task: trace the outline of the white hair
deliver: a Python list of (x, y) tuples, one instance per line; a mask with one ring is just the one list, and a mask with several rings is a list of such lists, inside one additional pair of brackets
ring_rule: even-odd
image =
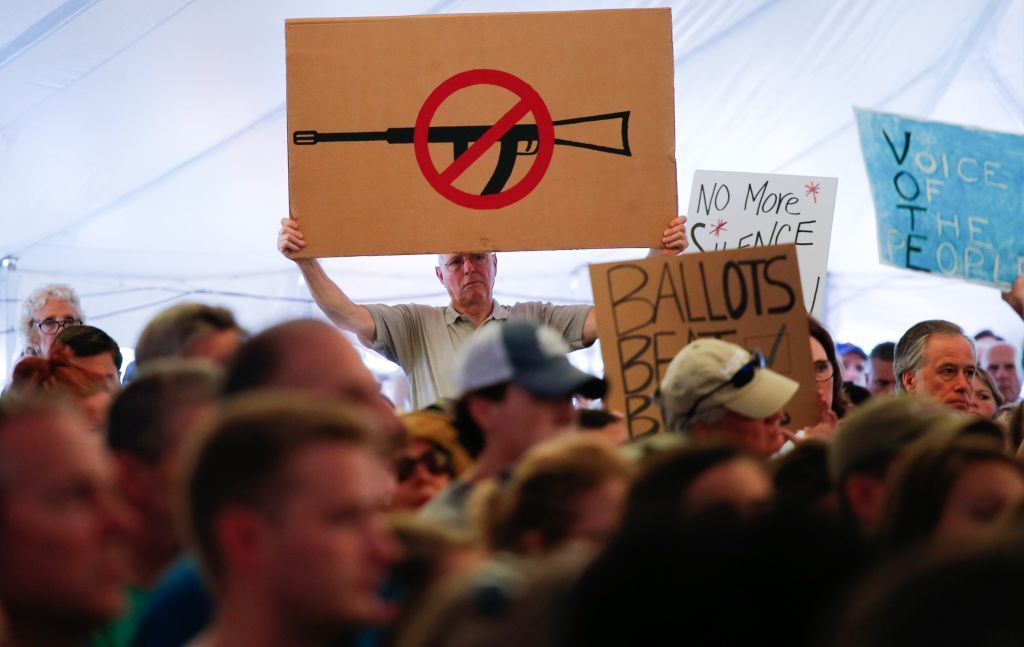
[(22, 306), (21, 331), (26, 341), (26, 350), (31, 354), (38, 354), (41, 338), (35, 323), (38, 312), (50, 299), (67, 302), (74, 312), (75, 317), (84, 322), (85, 316), (78, 296), (74, 289), (65, 284), (48, 284), (34, 290), (23, 302)]

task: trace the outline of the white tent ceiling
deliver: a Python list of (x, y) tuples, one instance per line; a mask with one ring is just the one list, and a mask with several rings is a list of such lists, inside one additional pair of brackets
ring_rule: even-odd
[[(911, 322), (930, 317), (952, 318), (970, 331), (989, 326), (1020, 342), (1024, 327), (991, 290), (878, 266), (873, 211), (855, 129), (852, 105), (1016, 133), (1024, 131), (1024, 0), (703, 0), (650, 3), (558, 0), (485, 1), (167, 0), (10, 0), (0, 5), (0, 257), (14, 259), (0, 270), (0, 328), (10, 357), (18, 301), (43, 282), (69, 282), (81, 293), (89, 320), (131, 347), (146, 319), (175, 300), (194, 299), (231, 306), (249, 329), (316, 312), (294, 266), (275, 252), (274, 241), (279, 219), (288, 213), (283, 20), (294, 17), (384, 15), (672, 6), (674, 26), (677, 156), (680, 203), (686, 206), (692, 172), (697, 168), (838, 176), (840, 181), (829, 268), (826, 320), (838, 338), (868, 345), (898, 336)], [(590, 300), (586, 263), (636, 255), (632, 250), (503, 254), (496, 296), (505, 302), (530, 297), (565, 302)], [(428, 257), (332, 259), (326, 266), (356, 300), (444, 302)]]

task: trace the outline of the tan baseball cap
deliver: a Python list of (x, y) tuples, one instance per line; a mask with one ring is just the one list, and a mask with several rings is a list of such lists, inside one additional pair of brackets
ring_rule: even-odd
[(781, 410), (797, 391), (799, 385), (796, 381), (763, 367), (763, 360), (740, 346), (714, 338), (700, 338), (686, 345), (671, 361), (659, 388), (659, 400), (663, 409), (667, 428), (671, 429), (698, 413), (720, 406), (750, 418), (766, 418)]

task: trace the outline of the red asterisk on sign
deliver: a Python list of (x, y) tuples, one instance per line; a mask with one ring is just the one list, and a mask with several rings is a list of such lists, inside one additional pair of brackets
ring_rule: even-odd
[(726, 229), (725, 225), (728, 223), (726, 221), (719, 219), (716, 225), (713, 225), (711, 229), (711, 233), (717, 237), (720, 237), (720, 233)]
[(816, 183), (810, 182), (805, 185), (806, 190), (805, 196), (809, 195), (813, 197), (814, 202), (816, 203), (818, 195), (820, 189), (820, 185)]

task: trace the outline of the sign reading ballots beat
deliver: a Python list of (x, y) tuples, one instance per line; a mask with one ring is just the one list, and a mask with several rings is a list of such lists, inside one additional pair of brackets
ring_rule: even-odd
[(861, 144), (874, 198), (878, 228), (879, 255), (882, 262), (899, 267), (1008, 288), (1018, 274), (1024, 274), (1024, 137), (856, 109)]
[(796, 245), (805, 304), (810, 312), (820, 319), (838, 179), (830, 177), (824, 177), (697, 170), (692, 183), (687, 213), (691, 245), (687, 251), (701, 252), (792, 243)]
[[(769, 367), (806, 385), (815, 384), (810, 353), (808, 319), (802, 298), (796, 248), (792, 245), (730, 249), (720, 252), (659, 257), (590, 266), (600, 341), (609, 388), (606, 401), (611, 409), (624, 411), (631, 439), (659, 433), (664, 423), (654, 393), (674, 355), (686, 344), (699, 337), (716, 337), (762, 353)], [(786, 407), (794, 429), (819, 422), (820, 415), (814, 387), (801, 388)]]

